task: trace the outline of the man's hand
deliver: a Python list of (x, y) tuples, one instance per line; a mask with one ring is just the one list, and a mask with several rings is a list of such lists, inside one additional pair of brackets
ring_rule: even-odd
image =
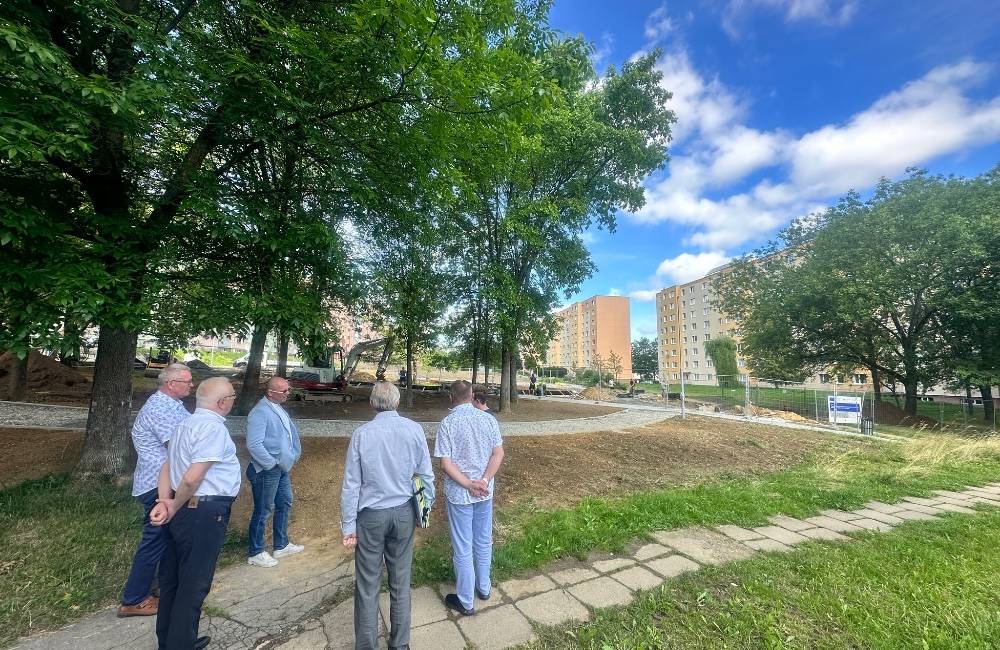
[(489, 492), (488, 482), (482, 479), (468, 481), (470, 482), (466, 488), (473, 498), (481, 498), (487, 496)]
[(357, 544), (357, 537), (356, 533), (352, 533), (343, 537), (343, 544), (346, 548), (350, 549), (354, 549)]
[(172, 517), (176, 512), (176, 508), (172, 499), (160, 499), (153, 508), (150, 513), (150, 523), (155, 526), (162, 526), (169, 522)]

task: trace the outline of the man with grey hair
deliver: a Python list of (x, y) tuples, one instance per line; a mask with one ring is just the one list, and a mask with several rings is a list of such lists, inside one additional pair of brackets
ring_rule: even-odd
[(218, 557), (223, 545), (233, 503), (240, 489), (240, 468), (235, 445), (225, 424), (225, 417), (232, 409), (237, 394), (227, 378), (215, 377), (203, 382), (197, 389), (197, 410), (178, 426), (170, 442), (168, 457), (161, 470), (158, 486), (159, 499), (150, 516), (153, 525), (166, 526), (166, 545), (160, 567), (160, 604), (156, 626), (159, 649), (164, 650), (186, 650), (204, 648), (208, 643), (208, 637), (197, 638), (202, 604), (211, 587)]
[(453, 563), (456, 576), (456, 592), (445, 596), (445, 605), (465, 616), (474, 615), (473, 591), (480, 600), (487, 600), (491, 593), (492, 527), (494, 479), (505, 455), (497, 419), (473, 406), (473, 391), (470, 382), (459, 380), (452, 383), (450, 394), (453, 409), (441, 422), (436, 439), (434, 456), (441, 459), (441, 467), (445, 474), (444, 488), (447, 501), (449, 528), (453, 550)]
[(410, 635), (410, 579), (416, 514), (412, 503), (414, 475), (422, 478), (429, 507), (434, 500), (434, 478), (425, 433), (419, 424), (398, 415), (399, 391), (391, 382), (379, 381), (373, 388), (369, 401), (376, 411), (375, 418), (356, 429), (352, 435), (346, 458), (341, 500), (343, 544), (355, 550), (355, 594), (354, 621), (356, 650), (370, 650), (377, 647), (378, 598), (383, 561), (387, 569), (390, 594), (390, 623), (389, 648), (407, 648)]
[(144, 516), (142, 537), (136, 550), (117, 613), (119, 617), (156, 615), (158, 610), (158, 598), (150, 593), (157, 566), (163, 553), (165, 542), (163, 527), (151, 525), (149, 515), (156, 502), (158, 475), (167, 456), (167, 444), (177, 426), (190, 415), (180, 400), (190, 394), (193, 384), (191, 371), (186, 365), (175, 363), (164, 368), (158, 375), (159, 388), (147, 400), (136, 417), (131, 434), (133, 444), (137, 454), (137, 462), (134, 473), (132, 494), (144, 507)]

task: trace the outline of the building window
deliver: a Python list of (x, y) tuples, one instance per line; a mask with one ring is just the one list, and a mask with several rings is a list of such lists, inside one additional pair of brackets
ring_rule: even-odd
[(676, 332), (676, 326), (671, 326), (670, 332)]
[(698, 341), (698, 337), (697, 335), (693, 335), (692, 338), (692, 342), (696, 342)]
[(691, 324), (692, 330), (696, 330), (697, 328), (697, 324), (698, 323), (694, 322)]
[(672, 338), (674, 337), (670, 338), (670, 344), (676, 344), (676, 338)]
[(700, 374), (696, 373), (694, 375), (694, 379), (696, 380), (700, 380)]
[[(672, 364), (673, 369), (678, 367), (678, 363), (679, 362), (675, 361)], [(675, 377), (676, 379), (676, 376)]]
[(745, 366), (745, 360), (743, 359), (738, 359), (738, 367), (742, 368), (743, 367)]
[(860, 373), (855, 373), (853, 377), (853, 383), (858, 385), (862, 385), (867, 383), (867, 375)]
[(684, 362), (684, 367), (687, 368), (689, 367), (689, 362), (687, 361)]
[(707, 332), (704, 336), (704, 340), (707, 341), (708, 341), (711, 339), (711, 335), (708, 333)]
[(720, 317), (718, 320), (719, 325), (722, 325), (723, 323), (723, 318)]
[(695, 368), (699, 367), (699, 361), (695, 360), (692, 363)]
[(684, 324), (682, 326), (682, 331), (687, 331), (687, 326), (688, 325)]
[(709, 360), (706, 360), (706, 367), (713, 367), (714, 365), (712, 360), (711, 359), (707, 359)]
[(676, 314), (670, 314), (670, 319), (671, 321), (675, 321), (676, 319)]
[(677, 351), (676, 349), (672, 349), (671, 352), (671, 356), (677, 356)]
[(694, 355), (698, 355), (699, 353), (699, 348), (695, 347), (696, 348), (692, 348), (692, 354)]
[(683, 341), (684, 343), (688, 343), (688, 337), (684, 336), (686, 337), (683, 337)]
[(737, 343), (737, 353), (742, 353), (743, 349), (742, 345), (741, 343)]
[(706, 375), (707, 380), (711, 381), (713, 379), (713, 375), (710, 373)]
[(706, 306), (704, 309), (703, 307), (703, 315), (707, 315), (709, 310), (708, 309)]

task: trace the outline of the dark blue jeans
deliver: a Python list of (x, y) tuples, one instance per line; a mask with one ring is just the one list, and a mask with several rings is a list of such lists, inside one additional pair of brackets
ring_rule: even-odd
[(154, 489), (135, 497), (144, 506), (144, 513), (142, 537), (135, 553), (130, 572), (123, 591), (122, 603), (126, 605), (134, 605), (144, 600), (150, 593), (154, 576), (164, 551), (166, 541), (165, 534), (165, 528), (151, 525), (149, 515), (156, 502), (158, 491)]
[(279, 550), (288, 545), (288, 523), (293, 497), (289, 474), (276, 466), (268, 470), (257, 472), (252, 461), (247, 468), (246, 475), (251, 484), (254, 506), (249, 525), (249, 556), (255, 556), (265, 550), (264, 535), (267, 519), (273, 514), (272, 528), (273, 550)]

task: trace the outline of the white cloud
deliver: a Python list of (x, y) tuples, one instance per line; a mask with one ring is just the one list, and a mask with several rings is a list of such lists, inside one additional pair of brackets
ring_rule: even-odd
[(647, 40), (653, 42), (658, 41), (666, 35), (674, 31), (675, 27), (674, 22), (667, 13), (666, 6), (662, 5), (648, 16), (645, 22), (644, 33)]
[(600, 35), (599, 44), (595, 45), (593, 52), (589, 56), (594, 69), (600, 72), (608, 58), (614, 51), (614, 45), (615, 39), (613, 34), (605, 32)]
[(694, 254), (683, 253), (673, 258), (666, 259), (661, 262), (656, 271), (657, 276), (665, 280), (669, 280), (671, 284), (678, 284), (691, 281), (704, 276), (711, 270), (728, 262), (731, 257), (720, 251), (711, 251)]
[(786, 22), (815, 22), (829, 26), (838, 27), (848, 24), (856, 14), (859, 4), (858, 0), (730, 0), (723, 11), (722, 27), (732, 38), (740, 38), (741, 34), (740, 27), (745, 16), (755, 8), (760, 7), (782, 13)]
[(632, 291), (628, 294), (631, 299), (644, 302), (654, 301), (657, 293), (659, 289), (650, 289), (648, 290), (636, 290)]
[(633, 316), (631, 320), (632, 339), (647, 338), (655, 339), (658, 336), (655, 316)]
[(617, 288), (612, 287), (609, 291), (608, 294), (610, 296), (621, 296), (622, 294), (621, 290)]
[[(970, 60), (942, 66), (882, 97), (842, 123), (829, 124), (797, 137), (785, 131), (758, 131), (743, 124), (744, 106), (717, 78), (707, 83), (694, 69), (685, 53), (666, 54), (659, 66), (665, 71), (664, 88), (679, 84), (672, 104), (688, 141), (669, 163), (668, 174), (647, 181), (647, 204), (630, 218), (641, 223), (674, 222), (695, 228), (683, 243), (706, 250), (723, 251), (763, 237), (792, 219), (812, 213), (850, 189), (866, 189), (883, 177), (899, 176), (908, 167), (921, 165), (938, 156), (1000, 140), (1000, 96), (983, 101), (971, 98), (967, 90), (989, 78), (990, 66)], [(753, 186), (726, 193), (726, 188), (765, 168), (773, 171)]]

